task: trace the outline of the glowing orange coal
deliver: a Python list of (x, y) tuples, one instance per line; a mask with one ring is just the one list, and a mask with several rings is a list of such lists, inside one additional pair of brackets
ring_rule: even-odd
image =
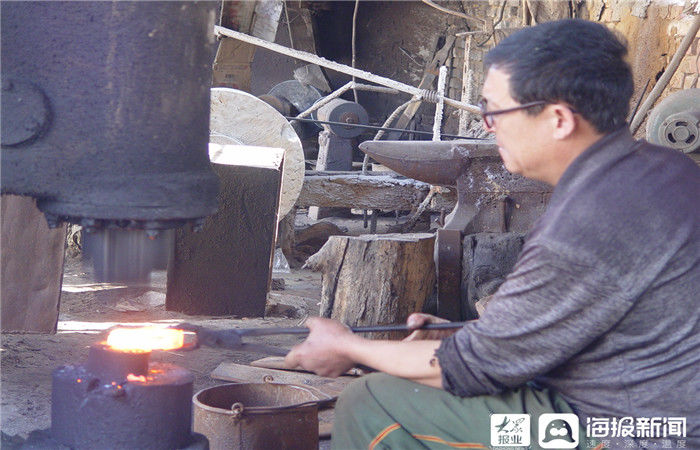
[(146, 381), (147, 383), (147, 377), (144, 375), (140, 375), (138, 376), (130, 373), (130, 374), (127, 375), (127, 381), (135, 382), (136, 381), (145, 383)]
[(153, 350), (166, 350), (177, 349), (183, 347), (185, 339), (185, 332), (182, 330), (152, 326), (144, 327), (122, 328), (114, 328), (108, 335), (106, 345), (113, 350), (129, 352), (149, 352)]

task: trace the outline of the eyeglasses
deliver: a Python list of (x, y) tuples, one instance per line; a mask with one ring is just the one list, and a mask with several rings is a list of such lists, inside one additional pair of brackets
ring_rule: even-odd
[(480, 109), (480, 113), (484, 122), (487, 127), (492, 128), (494, 123), (493, 116), (516, 111), (521, 110), (527, 109), (533, 107), (547, 104), (547, 101), (536, 101), (523, 104), (515, 107), (499, 110), (487, 111), (486, 106), (486, 101), (487, 100), (483, 99), (479, 101), (478, 105)]

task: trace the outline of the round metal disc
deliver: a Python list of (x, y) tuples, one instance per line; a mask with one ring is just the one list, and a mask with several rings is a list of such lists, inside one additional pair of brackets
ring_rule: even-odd
[(281, 148), (285, 150), (278, 220), (284, 217), (294, 206), (302, 187), (305, 169), (303, 148), (299, 138), (287, 120), (271, 106), (249, 93), (229, 88), (211, 88), (210, 142), (221, 144), (234, 144), (266, 147)]
[(268, 94), (277, 97), (285, 99), (291, 103), (299, 112), (302, 112), (310, 107), (318, 100), (322, 97), (321, 92), (315, 87), (303, 84), (296, 80), (288, 80), (278, 84), (271, 88)]
[(700, 89), (687, 89), (673, 93), (664, 99), (652, 110), (647, 121), (646, 136), (647, 140), (652, 143), (669, 147), (688, 153), (700, 150)]

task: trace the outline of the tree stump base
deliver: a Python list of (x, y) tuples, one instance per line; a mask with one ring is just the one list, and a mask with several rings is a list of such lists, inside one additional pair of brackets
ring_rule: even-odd
[[(433, 257), (435, 235), (427, 233), (363, 235), (359, 236), (331, 236), (322, 249), (307, 260), (305, 267), (322, 273), (322, 289), (321, 316), (338, 320), (350, 326), (398, 324), (404, 323), (410, 313), (422, 311), (425, 300), (432, 294), (435, 283), (435, 267)], [(400, 339), (405, 333), (371, 333), (371, 339)]]

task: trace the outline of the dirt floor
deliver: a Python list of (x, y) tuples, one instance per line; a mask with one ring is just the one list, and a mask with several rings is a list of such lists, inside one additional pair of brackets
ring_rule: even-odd
[[(86, 361), (89, 346), (103, 339), (105, 330), (117, 324), (163, 323), (172, 324), (184, 321), (213, 328), (288, 326), (301, 326), (307, 316), (318, 314), (320, 303), (321, 275), (308, 270), (294, 269), (287, 273), (274, 272), (273, 278), (284, 279), (284, 288), (271, 291), (268, 296), (269, 315), (264, 318), (249, 318), (190, 316), (165, 310), (163, 303), (166, 290), (166, 272), (153, 272), (150, 287), (135, 289), (94, 283), (89, 266), (78, 257), (66, 256), (58, 329), (56, 335), (18, 334), (5, 334), (1, 336), (0, 362), (1, 380), (0, 412), (3, 437), (16, 436), (15, 441), (24, 440), (31, 431), (50, 428), (51, 373), (59, 366), (81, 364)], [(194, 391), (223, 383), (210, 377), (210, 373), (223, 361), (245, 364), (267, 355), (208, 348), (202, 348), (192, 351), (156, 351), (150, 360), (172, 363), (190, 370), (194, 375)], [(260, 337), (258, 342), (288, 349), (301, 339), (293, 336)], [(359, 219), (339, 221), (340, 226), (350, 234), (368, 233)], [(381, 220), (377, 231), (382, 232), (395, 223), (394, 219)]]
[[(57, 335), (15, 334), (3, 334), (1, 344), (1, 429), (4, 434), (26, 437), (29, 432), (50, 427), (51, 372), (61, 365), (80, 364), (86, 360), (89, 346), (101, 340), (104, 330), (117, 324), (156, 323), (177, 323), (183, 321), (214, 328), (243, 327), (294, 326), (301, 325), (308, 314), (317, 314), (320, 300), (320, 274), (304, 270), (295, 270), (289, 273), (275, 273), (274, 278), (284, 278), (285, 289), (270, 292), (278, 303), (295, 305), (292, 312), (298, 317), (235, 318), (229, 317), (188, 316), (165, 310), (164, 306), (149, 307), (144, 311), (118, 311), (129, 304), (124, 300), (130, 300), (131, 308), (139, 307), (135, 293), (123, 288), (98, 290), (91, 277), (78, 259), (66, 258)], [(190, 351), (162, 351), (153, 353), (151, 360), (176, 364), (189, 370), (194, 374), (194, 391), (223, 383), (209, 377), (209, 373), (224, 361), (247, 363), (267, 355), (206, 348)], [(259, 338), (262, 343), (288, 349), (300, 338), (287, 336)], [(165, 295), (165, 271), (152, 274), (151, 292)], [(151, 298), (158, 298), (157, 294), (150, 294)]]

